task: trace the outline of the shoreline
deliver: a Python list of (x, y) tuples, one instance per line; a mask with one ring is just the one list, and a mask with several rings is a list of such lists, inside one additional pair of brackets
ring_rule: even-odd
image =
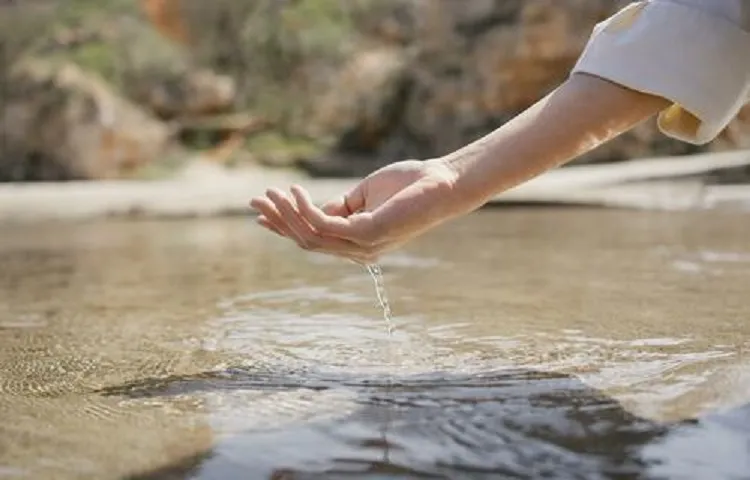
[[(320, 203), (340, 194), (355, 185), (358, 179), (314, 179), (297, 171), (252, 167), (230, 170), (205, 162), (195, 162), (171, 178), (163, 180), (127, 180), (0, 184), (0, 225), (49, 221), (76, 221), (114, 218), (141, 218), (145, 219), (214, 217), (234, 215), (254, 215), (248, 207), (249, 200), (272, 186), (285, 188), (295, 182), (309, 189), (314, 201)], [(750, 151), (735, 151), (674, 158), (667, 157), (606, 164), (569, 166), (551, 171), (525, 184), (500, 194), (489, 202), (488, 206), (523, 205), (580, 206), (667, 211), (680, 211), (713, 209), (750, 211), (750, 185), (708, 185), (699, 177), (712, 171), (750, 165)]]

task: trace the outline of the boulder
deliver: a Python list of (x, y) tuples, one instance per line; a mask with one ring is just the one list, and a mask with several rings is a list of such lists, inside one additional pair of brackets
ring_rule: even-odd
[[(490, 132), (537, 101), (565, 80), (584, 47), (595, 25), (625, 5), (627, 1), (594, 0), (413, 0), (409, 16), (399, 10), (398, 35), (381, 34), (378, 40), (401, 51), (388, 54), (395, 58), (408, 58), (406, 62), (382, 62), (372, 67), (361, 67), (361, 75), (338, 75), (330, 84), (329, 90), (321, 98), (335, 97), (337, 102), (318, 102), (318, 118), (335, 117), (338, 123), (328, 134), (339, 132), (333, 148), (323, 156), (301, 163), (311, 174), (323, 176), (359, 176), (387, 163), (406, 158), (429, 158), (450, 152)], [(575, 163), (609, 162), (658, 155), (676, 155), (741, 148), (750, 145), (750, 113), (743, 113), (712, 145), (699, 147), (670, 139), (659, 132), (654, 121), (650, 121), (581, 157)], [(399, 94), (395, 96), (393, 87), (371, 86), (372, 80), (388, 76), (398, 78)], [(347, 66), (359, 65), (368, 52), (357, 52)], [(360, 107), (366, 97), (365, 105), (380, 105), (377, 109)], [(325, 130), (329, 123), (315, 125)], [(369, 113), (351, 114), (358, 109)], [(374, 118), (372, 112), (379, 112), (380, 118)]]
[[(223, 118), (235, 111), (248, 111), (272, 122), (278, 138), (303, 140), (305, 148), (250, 149), (253, 155), (278, 166), (298, 161), (309, 173), (322, 176), (360, 176), (388, 163), (407, 158), (429, 158), (450, 152), (501, 126), (565, 80), (596, 24), (629, 2), (625, 0), (365, 0), (259, 0), (251, 3), (232, 0), (139, 0), (143, 16), (119, 16), (100, 29), (95, 50), (79, 57), (110, 61), (116, 74), (105, 76), (125, 97), (162, 119), (176, 120), (171, 125), (192, 125), (185, 138), (192, 136), (196, 119)], [(710, 145), (698, 147), (664, 137), (651, 120), (579, 159), (574, 163), (610, 162), (657, 155), (675, 155), (750, 147), (750, 108)], [(229, 144), (220, 135), (221, 145), (242, 145), (235, 132)], [(213, 128), (194, 137), (215, 137)], [(79, 62), (85, 70), (98, 71), (97, 66)], [(94, 41), (77, 46), (85, 51)]]
[[(107, 39), (108, 49), (116, 61), (119, 72), (117, 78), (112, 79), (129, 99), (147, 108), (161, 118), (167, 119), (227, 113), (234, 109), (237, 93), (236, 80), (199, 64), (193, 56), (190, 49), (144, 23), (133, 19), (121, 19), (113, 24)], [(171, 30), (167, 31), (172, 35), (178, 35)], [(168, 27), (157, 24), (160, 29)]]
[(33, 61), (18, 64), (6, 80), (7, 97), (0, 107), (0, 134), (3, 140), (0, 150), (0, 181), (27, 181), (118, 178), (135, 169), (149, 164), (161, 158), (170, 146), (172, 136), (169, 128), (162, 122), (129, 101), (117, 95), (108, 85), (95, 75), (87, 73), (74, 64)]
[(168, 119), (229, 113), (234, 107), (236, 90), (234, 82), (231, 78), (203, 68), (189, 68), (171, 69), (160, 67), (151, 67), (128, 72), (129, 82), (125, 83), (124, 90), (133, 101), (147, 108), (161, 118)]
[(403, 49), (384, 46), (376, 46), (360, 50), (336, 72), (332, 80), (334, 87), (313, 100), (312, 114), (309, 120), (308, 136), (321, 139), (354, 136), (356, 145), (363, 149), (376, 148), (394, 120), (394, 113), (400, 110), (400, 105), (403, 101), (407, 80), (408, 57)]

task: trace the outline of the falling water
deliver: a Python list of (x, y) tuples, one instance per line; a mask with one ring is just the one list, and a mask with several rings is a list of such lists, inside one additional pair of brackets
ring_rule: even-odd
[(377, 264), (371, 264), (366, 267), (372, 278), (375, 284), (376, 292), (380, 305), (383, 311), (383, 315), (385, 320), (389, 337), (393, 331), (392, 314), (389, 302), (387, 296), (384, 284), (384, 280), (381, 267)]

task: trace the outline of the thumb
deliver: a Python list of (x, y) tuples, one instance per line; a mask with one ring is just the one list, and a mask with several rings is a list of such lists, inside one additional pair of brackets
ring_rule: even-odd
[(360, 182), (359, 184), (341, 196), (322, 205), (321, 209), (326, 215), (342, 217), (348, 217), (364, 209), (366, 204), (364, 190), (364, 183)]
[(346, 217), (350, 215), (349, 209), (346, 204), (345, 197), (341, 196), (324, 204), (320, 207), (323, 213), (330, 216)]
[(343, 200), (341, 204), (333, 203), (329, 204), (331, 209), (339, 209), (346, 208), (347, 213), (345, 217), (328, 214), (321, 209), (315, 206), (304, 189), (294, 186), (291, 190), (298, 206), (299, 212), (306, 221), (322, 235), (341, 238), (359, 244), (368, 244), (371, 240), (371, 223), (372, 215), (367, 212), (350, 213)]

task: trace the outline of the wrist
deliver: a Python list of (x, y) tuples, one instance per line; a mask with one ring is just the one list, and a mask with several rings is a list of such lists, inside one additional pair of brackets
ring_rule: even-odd
[(451, 216), (459, 216), (470, 212), (480, 207), (486, 200), (480, 189), (472, 188), (468, 185), (467, 171), (466, 166), (460, 160), (455, 153), (430, 160), (431, 168), (442, 176), (443, 180), (442, 194), (440, 196), (440, 202), (445, 205), (446, 215)]
[(442, 158), (441, 161), (445, 168), (453, 172), (452, 194), (464, 208), (475, 209), (496, 195), (525, 182), (551, 169), (559, 166), (615, 137), (664, 108), (665, 101), (657, 97), (633, 91), (599, 78), (578, 74), (564, 83), (549, 95), (490, 134)]

